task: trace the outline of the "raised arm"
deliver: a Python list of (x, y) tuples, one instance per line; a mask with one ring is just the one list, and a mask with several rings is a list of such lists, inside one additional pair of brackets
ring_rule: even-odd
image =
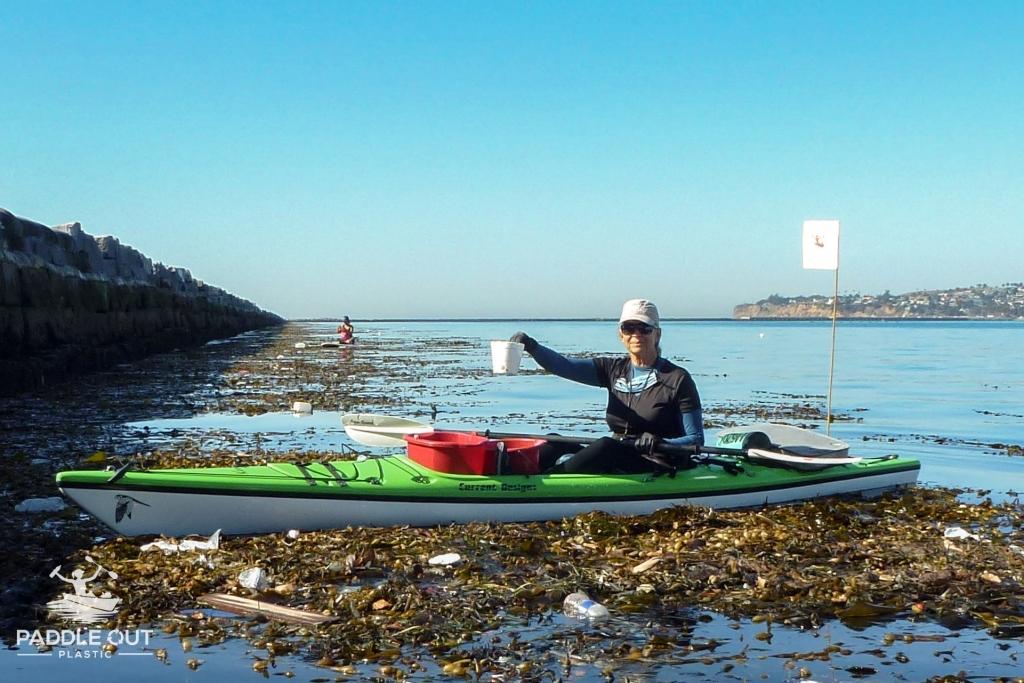
[(535, 340), (524, 333), (518, 332), (512, 336), (511, 341), (524, 344), (525, 349), (542, 368), (560, 377), (592, 386), (601, 386), (596, 366), (591, 359), (568, 359), (557, 352), (541, 345)]

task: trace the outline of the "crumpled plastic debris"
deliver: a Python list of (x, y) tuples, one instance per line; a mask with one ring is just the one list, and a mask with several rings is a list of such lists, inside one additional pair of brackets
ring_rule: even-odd
[(267, 572), (262, 568), (254, 567), (242, 571), (238, 577), (239, 584), (247, 588), (255, 590), (266, 590), (269, 586), (269, 582)]
[(949, 526), (944, 531), (944, 538), (951, 539), (967, 539), (980, 540), (980, 537), (967, 531), (961, 527), (957, 526)]
[(462, 560), (461, 556), (457, 553), (445, 553), (430, 558), (427, 562), (431, 565), (446, 566), (454, 565)]
[(67, 505), (61, 497), (48, 497), (46, 498), (33, 498), (27, 499), (18, 504), (14, 508), (15, 512), (25, 512), (29, 513), (44, 512), (56, 512), (65, 509)]
[(193, 564), (209, 569), (213, 569), (216, 567), (216, 563), (213, 559), (208, 557), (205, 553), (201, 553), (193, 559)]
[(145, 544), (140, 547), (140, 551), (161, 550), (166, 554), (171, 554), (196, 550), (218, 550), (221, 531), (219, 528), (206, 540), (187, 539), (183, 540), (179, 543), (175, 543), (161, 540)]

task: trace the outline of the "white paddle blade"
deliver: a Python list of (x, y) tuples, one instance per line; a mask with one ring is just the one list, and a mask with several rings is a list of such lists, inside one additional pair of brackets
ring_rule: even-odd
[(770, 461), (784, 466), (802, 470), (813, 470), (833, 466), (854, 464), (861, 461), (862, 457), (840, 456), (816, 456), (796, 455), (754, 448), (747, 449), (747, 457), (753, 460), (761, 460)]
[[(789, 425), (773, 423), (762, 423), (746, 426), (740, 426), (724, 429), (718, 432), (716, 445), (720, 447), (743, 447), (746, 434), (761, 433), (767, 436), (772, 445), (779, 450), (798, 455), (846, 456), (849, 451), (849, 444), (821, 433)], [(761, 444), (749, 444), (757, 448)]]

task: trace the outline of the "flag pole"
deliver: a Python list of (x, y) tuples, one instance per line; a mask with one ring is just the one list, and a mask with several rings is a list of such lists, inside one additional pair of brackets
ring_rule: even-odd
[(840, 221), (834, 220), (805, 220), (803, 227), (803, 268), (808, 269), (834, 270), (835, 274), (832, 313), (832, 329), (827, 398), (826, 419), (826, 434), (830, 434), (833, 417), (831, 410), (835, 361), (836, 335), (838, 314), (839, 248)]
[(830, 361), (827, 400), (826, 429), (826, 434), (830, 436), (830, 430), (833, 419), (831, 411), (833, 381), (835, 360), (836, 330), (838, 306), (838, 292), (839, 270), (837, 262), (835, 272), (835, 284), (833, 300), (832, 317), (832, 331)]

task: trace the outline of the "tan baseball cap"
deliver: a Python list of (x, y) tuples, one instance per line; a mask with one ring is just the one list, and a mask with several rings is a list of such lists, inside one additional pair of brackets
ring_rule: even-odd
[(627, 321), (638, 321), (643, 322), (656, 328), (660, 328), (660, 318), (656, 305), (650, 301), (643, 299), (633, 299), (625, 302), (623, 306), (619, 321), (620, 324)]

